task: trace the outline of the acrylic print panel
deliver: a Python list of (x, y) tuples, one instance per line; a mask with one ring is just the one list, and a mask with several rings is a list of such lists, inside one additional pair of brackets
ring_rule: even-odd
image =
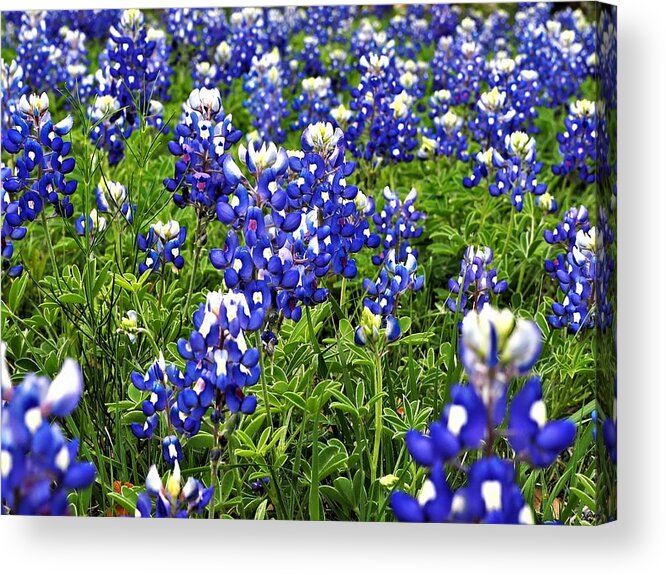
[(43, 515), (595, 525), (616, 519), (615, 261), (616, 257), (616, 9), (599, 3), (523, 4), (430, 5), (20, 12), (2, 13), (2, 495), (2, 513)]

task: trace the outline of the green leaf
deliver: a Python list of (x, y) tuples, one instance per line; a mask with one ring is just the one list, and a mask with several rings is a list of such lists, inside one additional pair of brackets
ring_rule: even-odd
[(186, 444), (187, 447), (193, 449), (212, 449), (214, 445), (214, 439), (212, 434), (204, 431), (200, 431), (188, 440)]
[(59, 301), (64, 304), (73, 304), (86, 305), (86, 300), (82, 295), (75, 293), (67, 293), (59, 296)]
[(292, 405), (296, 407), (302, 411), (306, 411), (306, 402), (300, 394), (290, 391), (285, 391), (282, 396), (285, 400)]

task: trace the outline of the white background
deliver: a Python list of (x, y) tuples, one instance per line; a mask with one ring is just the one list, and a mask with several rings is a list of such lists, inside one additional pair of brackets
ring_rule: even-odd
[[(62, 519), (0, 518), (0, 573), (28, 575), (39, 573), (155, 573), (170, 568), (177, 572), (222, 574), (236, 569), (241, 573), (413, 573), (432, 568), (435, 573), (596, 573), (665, 573), (666, 559), (664, 534), (666, 435), (666, 336), (664, 310), (664, 258), (666, 254), (666, 148), (664, 144), (666, 97), (666, 38), (664, 2), (618, 0), (619, 60), (619, 278), (620, 307), (618, 317), (619, 363), (619, 521), (609, 526), (595, 528), (464, 526), (272, 522), (140, 521), (121, 519)], [(113, 1), (55, 1), (2, 2), (5, 8), (118, 8)], [(121, 2), (122, 7), (176, 7), (188, 4), (185, 0)], [(231, 3), (198, 0), (191, 6), (213, 6)]]

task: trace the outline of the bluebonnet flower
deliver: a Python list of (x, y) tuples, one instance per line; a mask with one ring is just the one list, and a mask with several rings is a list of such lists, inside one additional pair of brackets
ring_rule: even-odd
[(506, 386), (512, 378), (528, 374), (536, 362), (541, 351), (541, 332), (534, 322), (515, 317), (509, 309), (498, 310), (487, 304), (479, 311), (474, 310), (467, 313), (462, 322), (459, 356), (469, 380), (486, 404), (500, 405), (505, 398)]
[(214, 64), (212, 64), (208, 61), (201, 61), (196, 63), (193, 69), (192, 74), (193, 84), (210, 89), (214, 88), (219, 82), (219, 72), (218, 67)]
[(62, 45), (62, 61), (60, 74), (62, 83), (64, 83), (68, 91), (80, 101), (87, 101), (93, 90), (94, 77), (88, 73), (87, 49), (85, 44), (86, 36), (84, 32), (79, 29), (72, 29), (67, 26), (63, 26), (59, 31)]
[(229, 193), (222, 168), (230, 147), (240, 139), (241, 132), (233, 127), (231, 115), (226, 115), (222, 106), (220, 92), (216, 89), (201, 88), (193, 90), (183, 108), (183, 116), (175, 131), (177, 139), (169, 143), (169, 151), (175, 156), (181, 158), (176, 162), (174, 177), (165, 179), (164, 184), (169, 191), (174, 192), (173, 200), (178, 207), (193, 206), (199, 212), (209, 218), (214, 216), (216, 203), (224, 195)]
[(509, 442), (519, 458), (524, 458), (536, 467), (546, 467), (551, 465), (557, 458), (562, 451), (572, 443), (576, 432), (576, 425), (571, 420), (547, 421), (546, 406), (542, 399), (541, 380), (537, 377), (533, 377), (527, 381), (512, 401), (509, 416), (509, 423), (508, 432)]
[(302, 50), (294, 54), (294, 59), (298, 64), (298, 76), (307, 78), (310, 77), (319, 77), (325, 74), (324, 66), (322, 62), (322, 57), (317, 37), (308, 35), (303, 38), (303, 46)]
[(562, 163), (551, 167), (554, 174), (565, 176), (570, 173), (576, 171), (581, 181), (587, 184), (594, 183), (597, 155), (597, 133), (595, 111), (595, 103), (588, 100), (578, 100), (570, 105), (569, 115), (564, 120), (566, 131), (558, 134), (559, 150), (563, 158)]
[(225, 410), (229, 414), (225, 424), (231, 426), (227, 433), (232, 432), (239, 413), (252, 414), (256, 407), (256, 396), (246, 394), (246, 389), (257, 382), (260, 374), (259, 351), (247, 345), (246, 334), (260, 328), (264, 321), (264, 308), (253, 299), (249, 299), (242, 293), (209, 292), (206, 300), (193, 315), (194, 330), (189, 337), (180, 339), (176, 348), (186, 364), (182, 371), (173, 365), (167, 366), (161, 355), (145, 373), (133, 372), (131, 377), (133, 385), (144, 394), (141, 406), (145, 419), (144, 423), (133, 423), (131, 427), (133, 434), (140, 439), (150, 439), (155, 435), (160, 419), (165, 420), (169, 435), (161, 439), (164, 459), (175, 469), (182, 456), (181, 437), (188, 438), (198, 433), (205, 417), (217, 427), (224, 418)]
[(351, 66), (348, 62), (348, 52), (341, 48), (334, 48), (328, 52), (329, 64), (327, 68), (327, 75), (331, 80), (334, 93), (340, 93), (348, 89), (348, 76), (351, 70)]
[(66, 359), (58, 375), (51, 382), (48, 378), (29, 374), (18, 386), (12, 384), (5, 360), (5, 347), (3, 342), (1, 385), (2, 406), (0, 468), (2, 499), (2, 513), (22, 515), (68, 515), (67, 494), (73, 490), (84, 489), (91, 485), (95, 477), (95, 467), (90, 463), (77, 460), (79, 444), (78, 439), (68, 440), (55, 420), (70, 415), (77, 405), (82, 395), (83, 381), (81, 370), (74, 360)]
[(158, 518), (186, 518), (200, 515), (210, 503), (214, 491), (213, 487), (206, 488), (201, 482), (191, 477), (182, 485), (180, 469), (177, 462), (164, 485), (159, 475), (156, 466), (152, 465), (146, 478), (145, 491), (138, 495), (134, 517), (148, 518), (153, 515)]
[(342, 104), (331, 108), (330, 113), (330, 118), (333, 119), (335, 127), (339, 127), (344, 131), (353, 117), (353, 112)]
[(410, 240), (420, 238), (424, 230), (421, 224), (426, 217), (425, 213), (416, 209), (415, 204), (418, 198), (418, 193), (413, 187), (402, 202), (398, 194), (386, 186), (383, 191), (384, 204), (382, 210), (373, 214), (372, 218), (377, 233), (381, 239), (383, 251), (379, 254), (373, 255), (372, 260), (375, 265), (382, 265), (391, 248), (396, 251), (398, 260), (404, 261), (410, 253), (418, 258), (418, 253), (411, 244)]
[[(97, 98), (89, 110), (89, 115), (96, 124), (91, 131), (90, 138), (100, 148), (107, 149), (111, 166), (120, 161), (124, 154), (124, 140), (140, 126), (143, 118), (148, 125), (154, 126), (159, 130), (165, 130), (162, 117), (162, 104), (158, 101), (167, 97), (171, 71), (168, 65), (168, 51), (163, 32), (144, 25), (144, 17), (141, 11), (133, 9), (123, 11), (117, 28), (112, 26), (106, 49), (100, 56), (100, 68), (95, 75), (97, 82)], [(98, 124), (103, 118), (108, 121)]]
[[(54, 125), (49, 112), (49, 99), (46, 93), (20, 96), (17, 113), (12, 116), (12, 128), (3, 132), (2, 145), (4, 151), (15, 157), (13, 169), (3, 166), (1, 171), (2, 179), (2, 238), (3, 266), (7, 264), (13, 252), (12, 240), (18, 240), (25, 236), (26, 225), (42, 213), (48, 204), (52, 205), (54, 214), (68, 218), (74, 213), (70, 198), (77, 186), (77, 181), (69, 178), (75, 167), (75, 160), (69, 156), (72, 143), (63, 139), (71, 130), (74, 120), (69, 116)], [(20, 275), (22, 267), (11, 266), (11, 276)]]
[(286, 132), (282, 125), (282, 120), (288, 116), (289, 112), (288, 107), (283, 95), (284, 82), (280, 52), (276, 47), (269, 52), (254, 57), (244, 88), (248, 95), (245, 105), (252, 118), (252, 123), (257, 132), (257, 140), (262, 141), (283, 142), (286, 136)]
[(470, 245), (466, 250), (461, 262), (460, 273), (458, 277), (449, 279), (448, 285), (452, 295), (446, 299), (446, 306), (453, 312), (460, 310), (465, 312), (471, 299), (471, 310), (480, 310), (490, 302), (490, 294), (500, 294), (507, 290), (508, 284), (506, 280), (498, 281), (496, 268), (491, 267), (494, 255), (492, 249), (488, 247), (476, 248)]
[(417, 145), (417, 131), (418, 119), (413, 111), (414, 101), (398, 80), (394, 61), (385, 54), (371, 53), (362, 55), (359, 61), (362, 77), (358, 87), (351, 90), (350, 109), (356, 113), (347, 127), (345, 134), (349, 148), (356, 157), (362, 157), (375, 163), (409, 161), (413, 159), (413, 151)]
[[(436, 88), (447, 88), (451, 94), (451, 101), (453, 105), (466, 105), (470, 102), (474, 102), (478, 99), (481, 82), (485, 74), (485, 51), (481, 44), (473, 40), (473, 35), (471, 31), (469, 33), (459, 34), (454, 38), (440, 39), (438, 49), (442, 54), (436, 60), (439, 65), (433, 72)], [(459, 27), (465, 27), (470, 28), (471, 19), (464, 19)], [(444, 66), (443, 71), (439, 66)]]
[(329, 5), (331, 6), (308, 6), (305, 10), (304, 18), (308, 24), (308, 28), (318, 40), (320, 44), (324, 45), (333, 42), (341, 42), (345, 40), (345, 31), (350, 29), (357, 10), (356, 6)]
[(431, 26), (434, 38), (440, 38), (450, 36), (454, 33), (457, 25), (460, 10), (459, 6), (443, 4), (434, 4), (430, 6)]
[(376, 20), (363, 17), (352, 35), (350, 45), (350, 53), (357, 62), (363, 55), (371, 54), (386, 55), (394, 53), (395, 40), (389, 40), (386, 34)]
[[(2, 216), (1, 247), (2, 261), (2, 270), (6, 272), (8, 277), (13, 278), (20, 276), (23, 271), (23, 265), (19, 263), (12, 264), (12, 260), (14, 253), (14, 240), (20, 240), (26, 235), (27, 231), (20, 213), (20, 207), (17, 201), (12, 202), (9, 192), (5, 191), (3, 183), (0, 198), (0, 213)], [(2, 176), (2, 182), (11, 175), (11, 169), (2, 165), (0, 172)], [(37, 202), (41, 201), (37, 198)]]
[(490, 167), (494, 170), (495, 182), (489, 185), (489, 193), (493, 196), (510, 195), (512, 204), (518, 211), (522, 211), (525, 196), (529, 193), (539, 196), (545, 193), (547, 186), (543, 183), (538, 183), (537, 177), (542, 168), (542, 163), (536, 161), (536, 143), (534, 139), (524, 132), (520, 131), (505, 136), (504, 144), (506, 149), (504, 157), (495, 147), (477, 154), (477, 161), (472, 176), (463, 178), (463, 186), (470, 188), (479, 184), (482, 178), (490, 178)]
[(28, 88), (24, 82), (24, 76), (22, 67), (17, 60), (13, 60), (8, 64), (2, 59), (0, 59), (0, 106), (2, 109), (2, 115), (1, 124), (3, 131), (11, 129), (12, 119), (13, 115), (18, 113), (18, 103), (21, 96), (24, 95)]
[(166, 31), (172, 39), (174, 47), (182, 50), (183, 48), (197, 51), (201, 50), (204, 37), (202, 31), (204, 24), (204, 14), (205, 10), (200, 9), (182, 8), (171, 8), (164, 11), (166, 18)]
[(141, 392), (149, 393), (148, 397), (142, 400), (141, 408), (146, 419), (143, 424), (136, 422), (131, 423), (131, 431), (138, 439), (150, 439), (153, 435), (157, 426), (159, 412), (167, 413), (168, 400), (172, 397), (173, 393), (167, 373), (167, 367), (163, 355), (162, 353), (143, 375), (133, 370), (131, 380), (135, 388)]
[(489, 147), (501, 147), (509, 131), (516, 113), (509, 103), (506, 92), (502, 91), (496, 86), (489, 91), (482, 93), (477, 103), (478, 114), (470, 123), (470, 128), (477, 143), (481, 144), (483, 150)]
[(395, 316), (400, 296), (408, 291), (419, 291), (424, 283), (424, 275), (416, 276), (418, 252), (411, 244), (411, 240), (420, 237), (424, 229), (420, 224), (426, 217), (424, 213), (416, 209), (417, 191), (413, 187), (402, 203), (398, 195), (387, 186), (383, 191), (384, 205), (382, 210), (372, 216), (377, 236), (381, 242), (382, 252), (371, 257), (374, 265), (383, 265), (376, 280), (364, 279), (363, 288), (366, 294), (360, 326), (355, 330), (355, 342), (359, 345), (378, 342), (383, 334), (388, 342), (394, 341), (400, 337), (401, 331), (399, 323)]
[[(512, 378), (529, 373), (540, 353), (541, 335), (535, 324), (526, 320), (516, 319), (509, 310), (498, 311), (487, 304), (480, 312), (470, 311), (463, 321), (460, 358), (472, 385), (452, 387), (451, 402), (444, 407), (441, 417), (429, 425), (427, 434), (414, 429), (407, 432), (405, 440), (408, 451), (416, 464), (428, 468), (428, 475), (417, 498), (398, 490), (392, 493), (390, 503), (397, 520), (414, 522), (534, 523), (534, 515), (517, 484), (514, 462), (492, 454), (495, 441), (499, 435), (506, 435), (513, 450), (515, 459), (526, 461), (534, 467), (547, 467), (574, 441), (576, 425), (568, 420), (548, 421), (539, 378), (530, 378), (508, 407), (505, 393)], [(454, 490), (447, 481), (445, 465), (454, 465), (466, 474), (466, 483)], [(462, 464), (468, 453), (482, 449), (482, 456), (474, 461), (469, 468)], [(509, 413), (507, 429), (501, 428)]]
[(98, 213), (107, 213), (114, 217), (118, 216), (124, 219), (128, 223), (132, 223), (133, 214), (135, 207), (128, 202), (128, 195), (125, 186), (119, 183), (102, 178), (95, 191), (95, 196)]
[(131, 344), (136, 343), (137, 334), (139, 330), (138, 327), (138, 316), (136, 310), (128, 310), (125, 315), (121, 320), (119, 329), (118, 327), (115, 333), (122, 333), (126, 334)]
[[(102, 96), (97, 96), (89, 108), (88, 113), (93, 124), (90, 137), (97, 147), (104, 147), (107, 151), (110, 165), (116, 165), (124, 156), (124, 142), (131, 134), (133, 127), (126, 122), (120, 102), (116, 97), (110, 94), (106, 94)], [(105, 78), (101, 71), (97, 71), (96, 78), (99, 84), (98, 91), (107, 91), (102, 87), (111, 82), (110, 78)]]
[(538, 207), (542, 210), (547, 213), (554, 213), (558, 210), (558, 206), (556, 201), (550, 193), (546, 192), (536, 198), (536, 203)]
[[(577, 332), (584, 327), (607, 327), (612, 321), (612, 308), (605, 296), (604, 286), (608, 285), (609, 278), (613, 268), (612, 262), (607, 258), (605, 246), (612, 241), (612, 233), (609, 229), (597, 228), (590, 225), (587, 209), (583, 206), (566, 211), (561, 223), (553, 230), (546, 230), (543, 235), (549, 244), (559, 244), (567, 251), (558, 253), (556, 259), (545, 261), (545, 270), (557, 282), (564, 297), (561, 302), (555, 301), (552, 306), (553, 314), (548, 316), (548, 321), (553, 327), (560, 328), (566, 327), (573, 332)], [(604, 231), (609, 234), (608, 238), (604, 237)]]
[[(256, 406), (256, 396), (246, 395), (244, 390), (258, 382), (260, 371), (258, 349), (247, 346), (245, 334), (260, 329), (264, 322), (265, 309), (242, 293), (209, 292), (205, 304), (201, 304), (193, 316), (194, 329), (189, 338), (178, 340), (178, 352), (189, 363), (183, 375), (185, 386), (193, 390), (179, 394), (176, 426), (183, 425), (198, 407), (207, 407), (205, 403), (213, 404), (215, 412), (220, 413), (225, 407), (232, 413), (253, 413)], [(178, 379), (171, 373), (171, 380), (175, 384)], [(183, 430), (190, 433), (185, 425)]]
[(75, 228), (77, 235), (82, 236), (88, 235), (92, 238), (99, 237), (107, 229), (107, 219), (103, 216), (99, 215), (98, 210), (93, 208), (88, 215), (82, 214), (79, 216), (75, 222)]
[(421, 50), (423, 44), (431, 43), (432, 39), (429, 28), (429, 24), (425, 17), (426, 15), (424, 6), (411, 5), (404, 8), (399, 7), (396, 14), (390, 19), (385, 32), (387, 38), (391, 41), (395, 41), (395, 46), (396, 52), (400, 57), (414, 59)]
[(520, 489), (515, 482), (515, 473), (511, 462), (494, 457), (475, 460), (469, 471), (468, 483), (456, 491), (451, 489), (441, 468), (433, 467), (417, 498), (398, 490), (391, 495), (391, 507), (398, 521), (415, 522), (453, 522), (476, 523), (534, 524), (533, 512), (525, 502)]
[(184, 259), (181, 252), (186, 236), (186, 227), (181, 227), (177, 221), (171, 220), (164, 223), (160, 221), (150, 226), (147, 235), (138, 234), (137, 239), (138, 250), (146, 254), (145, 261), (139, 264), (139, 273), (143, 274), (148, 270), (155, 273), (161, 273), (170, 264), (174, 272), (178, 272), (184, 265)]
[(225, 284), (231, 289), (252, 290), (262, 294), (261, 301), (268, 306), (273, 302), (284, 317), (298, 321), (302, 314), (301, 304), (312, 305), (323, 302), (328, 296), (328, 289), (323, 286), (325, 276), (332, 274), (350, 278), (356, 275), (356, 263), (353, 255), (365, 247), (376, 247), (380, 239), (369, 231), (368, 218), (372, 216), (374, 206), (358, 188), (347, 183), (346, 179), (354, 171), (354, 163), (345, 162), (343, 133), (327, 122), (308, 125), (302, 136), (302, 150), (290, 153), (272, 143), (256, 148), (251, 141), (247, 149), (242, 144), (238, 154), (247, 171), (247, 177), (229, 155), (224, 162), (225, 181), (233, 188), (233, 192), (217, 201), (217, 217), (224, 224), (233, 228), (227, 235), (224, 248), (210, 250), (210, 259), (215, 267), (224, 271)]
[[(523, 69), (517, 74), (508, 75), (505, 79), (501, 74), (495, 74), (495, 81), (503, 85), (509, 95), (511, 108), (516, 112), (511, 124), (511, 130), (521, 129), (531, 133), (538, 132), (534, 123), (538, 115), (538, 108), (542, 103), (542, 88), (538, 73), (534, 70), (528, 69)], [(512, 66), (506, 63), (514, 61), (504, 58), (496, 64), (498, 70), (506, 70)]]
[(615, 109), (617, 102), (617, 34), (616, 30), (617, 22), (617, 15), (615, 9), (601, 11), (601, 16), (598, 23), (597, 35), (599, 47), (594, 53), (598, 53), (599, 60), (598, 65), (598, 72), (597, 76), (601, 82), (602, 99), (610, 109)]
[(482, 24), (482, 28), (479, 35), (479, 41), (490, 50), (500, 50), (507, 47), (507, 38), (511, 33), (510, 16), (508, 11), (501, 9), (496, 9), (486, 17), (479, 15)]
[(328, 120), (333, 107), (337, 105), (337, 99), (331, 89), (331, 82), (328, 77), (308, 77), (301, 82), (302, 90), (301, 95), (293, 100), (292, 105), (293, 110), (297, 112), (298, 116), (296, 121), (291, 124), (292, 130), (302, 130), (311, 124)]
[(527, 18), (517, 34), (518, 46), (518, 53), (523, 54), (524, 66), (537, 71), (544, 89), (544, 103), (553, 107), (565, 105), (571, 97), (579, 93), (582, 82), (591, 69), (587, 62), (590, 55), (594, 50), (594, 41), (590, 46), (583, 42), (585, 36), (593, 34), (593, 28), (586, 23), (584, 31), (567, 28), (557, 20), (535, 20)]
[(270, 482), (270, 477), (260, 477), (252, 482), (250, 486), (254, 494), (260, 494), (264, 492), (268, 486)]
[(239, 78), (248, 72), (255, 57), (268, 49), (268, 29), (265, 25), (264, 10), (260, 8), (248, 7), (234, 10), (229, 18), (230, 32), (227, 42), (231, 48), (231, 53), (228, 59), (230, 66), (230, 77)]
[(52, 41), (47, 29), (48, 11), (31, 11), (22, 13), (17, 45), (17, 59), (23, 71), (23, 81), (30, 91), (39, 90), (57, 92), (57, 86), (60, 79), (60, 72), (58, 64), (62, 58), (62, 51), (57, 42)]
[(184, 456), (179, 439), (174, 435), (166, 436), (162, 441), (162, 450), (164, 459), (173, 467), (182, 460)]
[(445, 115), (449, 111), (450, 107), (451, 94), (449, 90), (444, 89), (440, 89), (433, 92), (428, 101), (428, 117), (432, 120)]
[(424, 275), (416, 276), (417, 260), (414, 254), (409, 253), (403, 261), (396, 261), (395, 251), (391, 249), (386, 255), (383, 268), (380, 272), (378, 279), (374, 282), (366, 277), (363, 283), (363, 288), (366, 293), (360, 326), (355, 329), (355, 341), (357, 345), (364, 346), (369, 342), (374, 344), (382, 340), (383, 335), (388, 343), (397, 340), (401, 334), (401, 329), (398, 321), (395, 316), (398, 306), (400, 296), (409, 291), (419, 291), (424, 283)]
[(469, 157), (468, 150), (468, 142), (463, 130), (463, 119), (450, 109), (443, 116), (433, 118), (433, 129), (426, 128), (422, 130), (422, 135), (421, 146), (418, 151), (417, 154), (420, 159), (426, 159), (434, 155), (441, 155), (447, 157), (454, 157), (462, 161), (468, 161)]

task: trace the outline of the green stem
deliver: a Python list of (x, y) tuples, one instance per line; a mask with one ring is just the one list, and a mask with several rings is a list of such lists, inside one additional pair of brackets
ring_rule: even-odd
[(160, 277), (160, 286), (158, 300), (158, 309), (160, 309), (161, 311), (165, 287), (165, 284), (166, 280), (164, 271), (166, 266), (162, 266)]
[(201, 214), (197, 211), (197, 222), (194, 252), (194, 259), (192, 271), (190, 278), (185, 306), (184, 309), (187, 315), (193, 292), (195, 279), (201, 253), (202, 246), (200, 240), (202, 219)]
[(378, 395), (379, 397), (375, 404), (375, 430), (372, 460), (371, 475), (371, 485), (376, 480), (379, 462), (379, 454), (381, 446), (381, 436), (383, 428), (382, 415), (383, 417), (383, 387), (381, 361), (381, 354), (378, 350), (375, 355), (375, 395)]
[(320, 521), (319, 492), (319, 448), (318, 444), (319, 440), (319, 414), (320, 406), (317, 404), (313, 417), (312, 459), (311, 464), (311, 483), (308, 500), (309, 514), (310, 521)]
[(51, 262), (53, 268), (53, 272), (59, 287), (60, 287), (59, 280), (59, 272), (51, 239), (48, 227), (48, 224), (46, 216), (45, 209), (42, 209), (41, 213), (41, 217), (42, 225), (44, 229), (48, 249)]
[(515, 217), (515, 210), (512, 205), (511, 210), (511, 214), (505, 243), (502, 252), (502, 257), (506, 258), (507, 254), (506, 254), (509, 242), (510, 241), (513, 229)]
[(305, 306), (306, 316), (310, 335), (310, 339), (313, 346), (315, 350), (317, 356), (318, 374), (322, 379), (326, 374), (326, 368), (325, 361), (323, 357), (321, 348), (317, 339), (312, 320), (310, 310), (310, 306)]
[(257, 333), (257, 348), (260, 352), (260, 376), (262, 391), (263, 401), (264, 401), (266, 413), (271, 431), (273, 431), (273, 424), (268, 394), (266, 375), (264, 370), (264, 366), (263, 353), (261, 353), (261, 339), (258, 331)]
[(213, 446), (210, 458), (210, 486), (216, 489), (209, 505), (209, 519), (214, 518), (215, 512), (215, 493), (218, 491), (217, 486), (217, 480), (218, 472), (221, 456), (221, 451), (219, 447), (219, 422), (214, 423), (213, 436)]
[(116, 228), (116, 252), (118, 267), (122, 274), (124, 270), (124, 266), (122, 250), (122, 228), (119, 224)]
[(343, 276), (341, 285), (340, 302), (340, 308), (344, 310), (344, 308), (346, 297), (346, 278), (344, 277)]

